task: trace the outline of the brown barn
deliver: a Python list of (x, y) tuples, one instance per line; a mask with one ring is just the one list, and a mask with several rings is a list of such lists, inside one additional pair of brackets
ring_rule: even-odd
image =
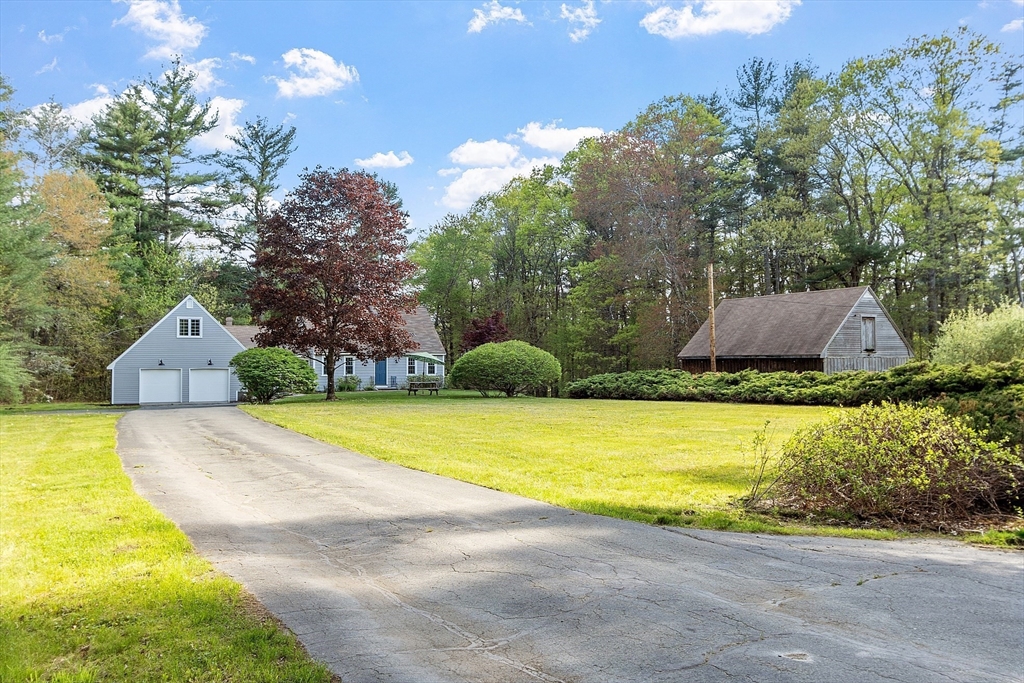
[[(781, 371), (820, 371), (832, 373), (850, 370), (882, 371), (906, 363), (914, 354), (871, 288), (859, 287), (723, 300), (715, 309), (717, 371), (727, 372), (754, 369), (764, 372)], [(678, 355), (681, 369), (696, 373), (710, 371), (710, 359), (708, 324), (706, 321)]]

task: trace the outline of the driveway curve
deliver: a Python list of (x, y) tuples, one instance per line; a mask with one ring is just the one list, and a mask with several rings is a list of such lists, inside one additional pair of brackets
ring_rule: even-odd
[(234, 407), (134, 410), (118, 422), (118, 451), (136, 489), (185, 530), (199, 552), (251, 591), (344, 681), (446, 682), (807, 681), (1021, 681), (1024, 670), (1024, 555), (937, 541), (878, 542), (831, 538), (776, 537), (661, 528), (584, 514), (370, 459), (251, 418)]

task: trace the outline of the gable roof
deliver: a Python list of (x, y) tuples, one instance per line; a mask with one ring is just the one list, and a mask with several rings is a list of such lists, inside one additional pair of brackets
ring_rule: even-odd
[(445, 350), (438, 335), (432, 318), (425, 306), (419, 305), (410, 313), (404, 313), (403, 317), (406, 329), (414, 342), (419, 345), (416, 351), (429, 354), (443, 358), (445, 354)]
[(254, 338), (259, 329), (256, 325), (243, 325), (225, 324), (225, 329), (247, 349), (255, 348), (257, 345)]
[[(432, 317), (424, 306), (420, 305), (412, 313), (402, 313), (404, 325), (414, 342), (418, 344), (416, 351), (429, 354), (443, 358), (446, 353), (437, 333)], [(257, 346), (253, 338), (259, 330), (258, 326), (250, 325), (228, 325), (224, 328), (232, 335), (247, 349)]]
[[(166, 320), (171, 316), (190, 300), (194, 303), (194, 307), (198, 307), (201, 311), (211, 318), (214, 323), (223, 330), (227, 331), (214, 316), (207, 311), (200, 302), (190, 295), (187, 295), (183, 300), (170, 309), (167, 314), (155, 323), (140, 337), (106, 367), (107, 370), (113, 370), (116, 363), (133, 349)], [(243, 350), (247, 348), (239, 342)]]
[[(844, 321), (866, 292), (872, 293), (869, 286), (855, 287), (723, 300), (715, 309), (716, 337), (716, 357), (820, 357)], [(678, 355), (679, 358), (706, 358), (710, 355), (708, 325), (707, 320)]]

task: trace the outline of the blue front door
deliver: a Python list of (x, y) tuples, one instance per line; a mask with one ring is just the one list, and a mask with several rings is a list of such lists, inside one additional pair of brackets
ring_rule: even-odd
[(375, 385), (380, 386), (387, 385), (387, 360), (376, 361), (375, 370)]

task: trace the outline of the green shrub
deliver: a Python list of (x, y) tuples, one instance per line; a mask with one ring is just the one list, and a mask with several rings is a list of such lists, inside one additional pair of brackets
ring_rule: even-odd
[(230, 365), (235, 368), (240, 381), (245, 389), (250, 401), (256, 403), (268, 403), (275, 398), (294, 393), (313, 393), (317, 386), (317, 375), (308, 363), (286, 349), (274, 348), (253, 348), (239, 353), (232, 358)]
[(10, 344), (0, 344), (0, 403), (20, 403), (23, 397), (22, 389), (32, 381), (32, 376), (24, 367), (21, 359)]
[(942, 325), (932, 353), (932, 361), (942, 364), (1006, 362), (1024, 357), (1024, 307), (1017, 303), (1006, 302), (990, 312), (975, 308), (953, 313)]
[(887, 402), (919, 404), (942, 408), (948, 413), (962, 418), (977, 431), (986, 433), (990, 441), (1008, 440), (1013, 445), (1024, 445), (1024, 359), (1006, 363), (991, 363), (983, 365), (938, 365), (924, 361), (913, 362), (881, 373), (849, 372), (828, 375), (818, 372), (794, 373), (787, 372), (761, 373), (751, 370), (734, 373), (708, 373), (694, 376), (679, 370), (644, 371), (598, 375), (568, 384), (567, 393), (570, 398), (600, 398), (646, 400), (672, 400), (850, 406)]
[(336, 379), (335, 386), (337, 392), (353, 392), (358, 390), (361, 384), (361, 379), (353, 375), (349, 375)]
[(510, 397), (528, 390), (551, 386), (557, 383), (561, 375), (560, 363), (549, 353), (524, 342), (515, 340), (499, 343), (489, 343), (479, 346), (460, 357), (452, 367), (449, 377), (454, 387), (480, 391), (486, 397), (490, 391), (501, 392)]
[(1023, 489), (1024, 465), (1019, 452), (985, 440), (961, 420), (935, 408), (885, 404), (836, 413), (823, 422), (795, 433), (783, 449), (775, 491), (775, 504), (808, 512), (847, 515), (941, 530), (979, 514), (1009, 512)]

